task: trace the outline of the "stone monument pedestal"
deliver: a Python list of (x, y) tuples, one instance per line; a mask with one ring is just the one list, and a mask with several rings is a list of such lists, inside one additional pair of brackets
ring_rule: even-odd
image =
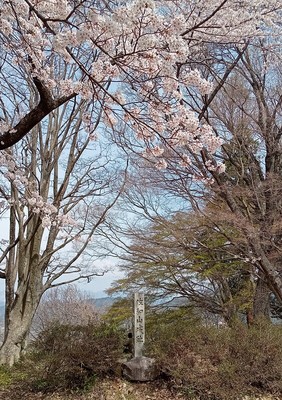
[(142, 356), (136, 357), (122, 364), (122, 375), (127, 379), (131, 381), (138, 381), (142, 382), (155, 380), (158, 375), (158, 370), (155, 363), (155, 359), (147, 357)]

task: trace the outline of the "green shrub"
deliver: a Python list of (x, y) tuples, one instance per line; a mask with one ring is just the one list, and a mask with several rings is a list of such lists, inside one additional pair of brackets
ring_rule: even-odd
[(2, 366), (0, 366), (0, 388), (3, 388), (9, 386), (12, 382), (13, 379), (12, 378), (11, 371)]
[[(194, 399), (196, 395), (201, 400), (226, 400), (239, 399), (246, 395), (269, 393), (282, 395), (282, 327), (272, 325), (262, 322), (249, 329), (244, 324), (238, 323), (231, 328), (205, 327), (196, 322), (190, 323), (186, 320), (179, 320), (168, 324), (160, 324), (157, 335), (155, 329), (152, 336), (149, 351), (152, 356), (156, 357), (164, 375), (189, 399)], [(147, 334), (147, 343), (150, 342), (148, 336), (151, 332)]]
[(42, 391), (47, 391), (57, 389), (87, 389), (93, 385), (97, 377), (103, 377), (107, 375), (113, 374), (116, 369), (117, 364), (122, 352), (122, 336), (120, 332), (112, 327), (104, 323), (98, 325), (76, 326), (55, 324), (41, 333), (34, 344), (32, 354), (30, 359), (34, 366), (30, 381), (33, 388)]

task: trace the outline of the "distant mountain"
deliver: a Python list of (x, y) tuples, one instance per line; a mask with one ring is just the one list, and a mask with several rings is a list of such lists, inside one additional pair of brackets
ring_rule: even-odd
[(91, 303), (95, 305), (100, 312), (103, 311), (104, 311), (109, 308), (114, 304), (114, 302), (118, 300), (118, 298), (106, 297), (102, 297), (104, 298), (94, 298), (90, 299)]
[[(89, 300), (92, 303), (92, 305), (93, 303), (100, 313), (103, 312), (104, 312), (113, 305), (116, 300), (118, 300), (118, 298), (107, 297), (103, 297), (101, 298), (93, 298)], [(1, 301), (0, 302), (0, 328), (3, 326), (4, 322), (5, 307), (5, 303)]]

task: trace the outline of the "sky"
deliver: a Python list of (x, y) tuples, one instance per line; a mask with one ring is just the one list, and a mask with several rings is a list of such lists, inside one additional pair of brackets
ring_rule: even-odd
[[(109, 296), (105, 292), (106, 289), (109, 288), (112, 282), (122, 277), (121, 271), (120, 273), (116, 267), (113, 270), (107, 273), (102, 277), (94, 277), (92, 281), (88, 283), (84, 282), (74, 284), (83, 292), (84, 292), (92, 298), (100, 298)], [(0, 303), (4, 302), (4, 295), (5, 291), (4, 280), (0, 278)]]
[(81, 290), (86, 292), (91, 296), (89, 297), (99, 298), (109, 296), (104, 291), (110, 287), (112, 282), (116, 280), (121, 278), (123, 276), (121, 272), (116, 267), (114, 270), (107, 273), (102, 277), (94, 277), (92, 281), (89, 283), (83, 282), (79, 284), (77, 284), (77, 287)]
[[(105, 265), (110, 266), (110, 270), (102, 276), (93, 277), (91, 281), (88, 283), (84, 280), (80, 282), (76, 282), (75, 284), (82, 292), (86, 292), (91, 298), (100, 298), (109, 296), (104, 291), (110, 287), (112, 282), (122, 277), (123, 276), (116, 265), (117, 260), (109, 257), (109, 259), (103, 259), (102, 264)], [(9, 228), (8, 217), (7, 219), (5, 216), (0, 219), (0, 239), (8, 239)], [(4, 279), (0, 279), (0, 303), (4, 302), (5, 288), (5, 284)]]
[[(112, 259), (107, 263), (107, 259), (103, 259), (103, 264), (110, 264), (111, 268), (109, 272), (105, 273), (104, 276), (100, 276), (94, 277), (88, 284), (85, 280), (81, 282), (76, 282), (75, 284), (81, 291), (85, 292), (92, 298), (97, 298), (106, 297), (107, 295), (104, 291), (110, 287), (112, 282), (122, 277), (123, 275), (115, 264)], [(5, 218), (1, 218), (0, 222), (1, 230), (0, 235), (0, 239), (7, 238), (8, 234), (8, 221), (5, 220)], [(5, 288), (5, 284), (4, 279), (0, 279), (0, 303), (4, 301)]]

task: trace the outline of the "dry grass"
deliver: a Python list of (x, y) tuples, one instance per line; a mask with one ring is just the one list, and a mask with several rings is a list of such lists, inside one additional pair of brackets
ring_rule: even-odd
[(87, 393), (82, 394), (74, 393), (54, 393), (50, 394), (25, 392), (19, 387), (19, 388), (8, 389), (0, 391), (0, 400), (184, 400), (184, 397), (178, 394), (172, 392), (163, 385), (159, 383), (132, 383), (119, 379), (114, 380), (103, 380), (102, 382), (98, 382), (92, 390)]
[[(114, 380), (104, 380), (96, 385), (90, 392), (82, 394), (72, 393), (54, 393), (50, 394), (38, 393), (24, 392), (19, 388), (8, 389), (0, 391), (0, 400), (184, 400), (188, 398), (179, 394), (171, 392), (167, 387), (160, 383), (132, 383), (119, 379)], [(237, 400), (281, 400), (277, 397), (272, 396), (255, 397), (244, 397)]]

